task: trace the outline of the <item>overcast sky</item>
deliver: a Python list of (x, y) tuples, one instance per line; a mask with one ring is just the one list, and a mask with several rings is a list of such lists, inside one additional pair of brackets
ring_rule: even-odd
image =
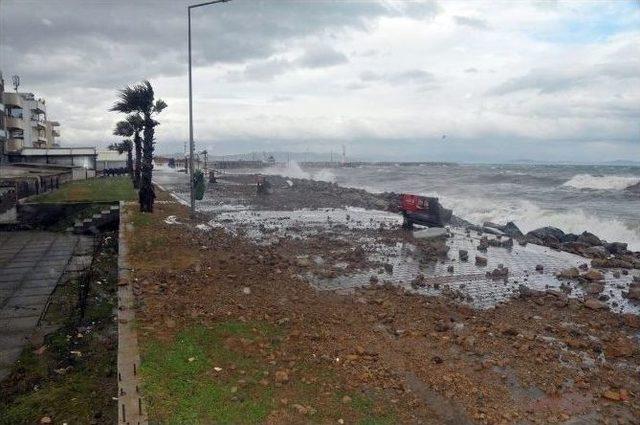
[[(198, 146), (217, 153), (280, 150), (328, 152), (346, 144), (348, 156), (362, 159), (492, 161), (520, 159), (594, 161), (624, 159), (640, 160), (640, 5), (639, 1), (543, 2), (524, 1), (272, 1), (237, 0), (193, 10), (194, 103), (195, 135)], [(107, 110), (114, 101), (117, 88), (148, 78), (169, 106), (159, 118), (158, 151), (181, 152), (188, 136), (186, 2), (181, 0), (0, 0), (0, 66), (10, 87), (10, 75), (20, 74), (21, 89), (45, 98), (50, 119), (60, 120), (63, 145), (106, 145), (115, 140), (110, 132), (119, 116)]]

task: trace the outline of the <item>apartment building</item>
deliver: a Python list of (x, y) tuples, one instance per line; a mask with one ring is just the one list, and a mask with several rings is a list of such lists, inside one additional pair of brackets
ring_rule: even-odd
[(58, 145), (56, 139), (59, 135), (58, 127), (59, 123), (55, 121), (48, 121), (47, 118), (45, 100), (35, 97), (33, 93), (11, 92), (5, 91), (2, 96), (2, 102), (4, 106), (6, 133), (5, 153), (16, 152), (26, 148), (52, 148)]
[(4, 85), (4, 81), (1, 70), (0, 73), (0, 164), (4, 162), (5, 158), (4, 156), (6, 147), (7, 133), (5, 125), (5, 107), (3, 101)]

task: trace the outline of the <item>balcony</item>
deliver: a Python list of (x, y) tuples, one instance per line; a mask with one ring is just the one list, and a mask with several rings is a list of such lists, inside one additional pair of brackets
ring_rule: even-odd
[(21, 139), (8, 139), (6, 145), (7, 152), (14, 152), (19, 151), (24, 147), (23, 144), (23, 140)]
[(6, 116), (6, 128), (9, 129), (20, 129), (24, 130), (25, 128), (24, 120), (22, 118), (18, 118), (10, 116)]
[(19, 108), (23, 108), (23, 105), (24, 101), (22, 97), (19, 93), (13, 93), (5, 92), (3, 95), (4, 104), (7, 106), (11, 106)]
[(42, 121), (35, 118), (33, 118), (31, 119), (32, 123), (32, 127), (34, 128), (41, 129), (46, 129), (45, 123)]
[(55, 137), (60, 137), (60, 132), (54, 129), (53, 131), (52, 129), (52, 135)]

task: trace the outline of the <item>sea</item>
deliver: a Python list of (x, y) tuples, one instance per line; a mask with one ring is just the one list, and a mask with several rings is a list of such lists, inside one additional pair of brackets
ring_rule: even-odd
[(640, 195), (631, 193), (626, 188), (640, 181), (640, 167), (577, 165), (477, 165), (468, 164), (373, 165), (339, 168), (303, 168), (294, 162), (283, 166), (266, 169), (264, 174), (279, 174), (291, 177), (312, 179), (333, 182), (341, 186), (359, 188), (374, 192), (393, 192), (437, 196), (445, 207), (453, 209), (454, 214), (471, 222), (480, 224), (487, 221), (503, 224), (512, 220), (524, 232), (545, 226), (553, 226), (576, 234), (589, 231), (610, 242), (617, 241), (629, 243), (629, 249), (640, 251)]

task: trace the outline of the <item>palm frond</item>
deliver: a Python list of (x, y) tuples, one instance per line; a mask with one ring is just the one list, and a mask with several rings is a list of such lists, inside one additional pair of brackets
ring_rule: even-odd
[(120, 121), (116, 123), (116, 127), (114, 128), (113, 135), (120, 136), (129, 137), (133, 135), (134, 131), (134, 127), (127, 121)]
[(158, 99), (155, 103), (153, 109), (153, 110), (155, 113), (159, 113), (167, 107), (167, 106), (166, 102), (161, 99)]

